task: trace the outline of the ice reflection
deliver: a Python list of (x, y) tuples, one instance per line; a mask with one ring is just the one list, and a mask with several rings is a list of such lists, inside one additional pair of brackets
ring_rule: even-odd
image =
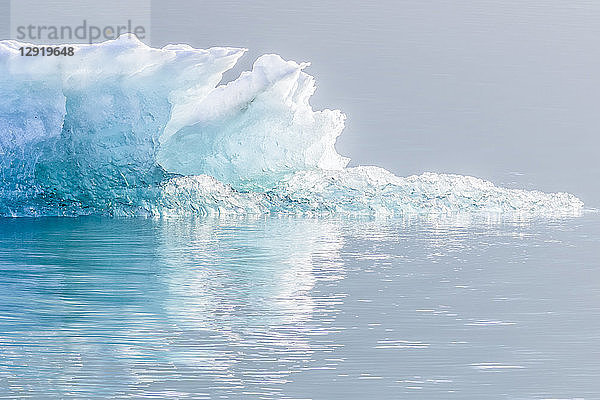
[[(210, 398), (214, 396), (260, 392), (262, 397), (275, 397), (289, 374), (299, 371), (310, 363), (313, 352), (335, 346), (331, 340), (327, 343), (317, 340), (336, 330), (331, 326), (340, 296), (334, 293), (320, 293), (315, 287), (316, 282), (335, 282), (345, 275), (340, 253), (343, 243), (339, 222), (304, 219), (224, 220), (213, 219), (161, 220), (47, 219), (43, 220), (1, 221), (0, 256), (0, 386), (13, 395), (102, 397), (130, 393), (142, 396)], [(42, 376), (45, 383), (28, 388), (22, 385), (23, 379), (31, 382), (35, 376)]]
[(167, 270), (161, 276), (170, 295), (165, 306), (169, 313), (189, 327), (224, 331), (246, 331), (257, 327), (305, 322), (311, 318), (315, 305), (310, 293), (317, 279), (337, 280), (344, 274), (339, 252), (342, 246), (342, 238), (338, 226), (332, 221), (266, 219), (240, 228), (239, 222), (209, 221), (170, 221), (161, 223), (162, 233), (158, 254)]
[(263, 391), (271, 384), (281, 384), (289, 374), (302, 369), (302, 364), (310, 361), (315, 341), (310, 339), (316, 336), (325, 336), (335, 330), (322, 323), (332, 318), (339, 299), (334, 295), (318, 296), (313, 290), (317, 281), (334, 281), (343, 277), (344, 270), (340, 255), (343, 243), (339, 222), (318, 220), (286, 218), (282, 219), (264, 219), (247, 222), (236, 220), (166, 220), (160, 222), (161, 240), (157, 253), (163, 266), (160, 283), (168, 293), (164, 298), (165, 315), (179, 329), (169, 353), (169, 360), (179, 367), (186, 366), (216, 371), (214, 390), (259, 385)]

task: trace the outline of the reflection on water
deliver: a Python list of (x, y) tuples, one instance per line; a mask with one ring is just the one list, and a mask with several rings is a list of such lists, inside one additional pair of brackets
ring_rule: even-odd
[(178, 219), (104, 219), (100, 218), (0, 220), (0, 398), (123, 398), (127, 397), (184, 398), (535, 398), (600, 397), (600, 347), (600, 293), (598, 263), (600, 235), (600, 217), (591, 214), (577, 219), (534, 221), (507, 221), (458, 217), (449, 219), (353, 220), (298, 218), (263, 218), (254, 220)]
[(164, 298), (164, 313), (178, 331), (178, 343), (169, 353), (170, 361), (180, 367), (189, 368), (192, 376), (200, 371), (210, 375), (212, 382), (205, 384), (210, 393), (254, 393), (269, 397), (277, 395), (290, 374), (309, 362), (315, 346), (326, 349), (332, 345), (326, 343), (319, 345), (308, 339), (318, 335), (327, 335), (335, 329), (328, 326), (335, 304), (340, 300), (334, 295), (316, 296), (313, 290), (317, 281), (326, 282), (341, 279), (343, 272), (340, 257), (342, 242), (338, 226), (328, 221), (306, 220), (261, 220), (250, 223), (205, 221), (167, 222), (161, 225), (161, 243), (158, 247), (158, 256), (170, 272), (161, 276), (161, 283), (168, 295)]

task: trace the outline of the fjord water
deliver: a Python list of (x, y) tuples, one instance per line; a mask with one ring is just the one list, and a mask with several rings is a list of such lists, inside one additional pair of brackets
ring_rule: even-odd
[(0, 398), (267, 398), (358, 399), (426, 398), (489, 399), (600, 398), (600, 296), (599, 275), (600, 217), (593, 213), (575, 219), (507, 220), (468, 216), (447, 218), (365, 219), (266, 217), (255, 219), (116, 219), (89, 217), (0, 220)]

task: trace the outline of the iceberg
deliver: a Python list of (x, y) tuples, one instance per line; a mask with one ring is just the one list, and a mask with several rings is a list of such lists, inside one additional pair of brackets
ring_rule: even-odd
[(584, 204), (572, 194), (502, 189), (480, 179), (456, 175), (428, 174), (403, 178), (377, 167), (347, 167), (349, 159), (338, 154), (334, 144), (344, 128), (344, 114), (337, 110), (313, 110), (309, 100), (315, 90), (315, 79), (304, 71), (309, 64), (284, 60), (274, 53), (257, 58), (252, 69), (227, 84), (221, 84), (224, 73), (232, 68), (247, 50), (239, 48), (196, 49), (186, 45), (170, 45), (157, 49), (146, 46), (130, 34), (114, 40), (92, 45), (73, 45), (74, 56), (22, 57), (19, 48), (31, 45), (9, 40), (0, 43), (0, 216), (86, 215), (257, 214), (275, 213), (298, 214), (399, 215), (414, 213), (437, 213), (481, 211), (541, 214), (579, 212)]

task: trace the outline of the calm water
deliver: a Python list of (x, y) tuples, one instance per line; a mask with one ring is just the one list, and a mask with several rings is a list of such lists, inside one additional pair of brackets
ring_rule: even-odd
[(80, 218), (74, 219), (0, 219), (0, 398), (266, 398), (361, 399), (368, 398), (487, 399), (600, 398), (600, 215), (589, 214), (577, 219), (510, 222), (475, 219), (353, 221), (330, 219), (275, 218), (252, 220), (173, 220)]

